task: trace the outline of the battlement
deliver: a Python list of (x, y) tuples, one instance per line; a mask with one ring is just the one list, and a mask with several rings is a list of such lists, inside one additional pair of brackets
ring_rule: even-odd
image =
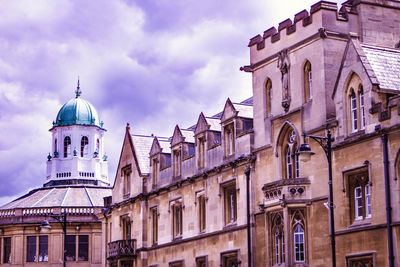
[(336, 3), (327, 1), (321, 1), (313, 5), (312, 5), (309, 13), (307, 10), (303, 10), (295, 15), (293, 21), (289, 18), (279, 23), (278, 28), (272, 27), (264, 31), (263, 35), (259, 34), (250, 39), (248, 46), (251, 47), (254, 45), (257, 45), (257, 50), (265, 49), (265, 45), (268, 40), (272, 43), (278, 42), (285, 34), (290, 35), (294, 33), (301, 27), (307, 27), (313, 23), (313, 14), (321, 10), (328, 10), (336, 12), (336, 19), (339, 21), (347, 21), (348, 15), (349, 10), (343, 7), (339, 10)]

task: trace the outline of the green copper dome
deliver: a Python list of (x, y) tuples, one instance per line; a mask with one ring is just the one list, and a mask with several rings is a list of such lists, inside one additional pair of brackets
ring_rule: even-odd
[(62, 106), (58, 114), (55, 123), (54, 121), (54, 126), (82, 125), (92, 125), (102, 127), (102, 123), (99, 118), (98, 114), (95, 108), (89, 102), (85, 100), (80, 97), (81, 92), (78, 83), (78, 87), (76, 91), (76, 97), (70, 100)]

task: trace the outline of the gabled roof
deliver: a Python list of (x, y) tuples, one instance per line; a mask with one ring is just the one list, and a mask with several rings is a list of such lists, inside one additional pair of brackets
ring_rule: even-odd
[(238, 117), (247, 118), (253, 118), (253, 107), (254, 106), (240, 103), (234, 103), (235, 110), (238, 111)]
[(342, 59), (335, 85), (332, 95), (332, 98), (334, 98), (338, 89), (338, 83), (341, 78), (342, 72), (348, 55), (353, 48), (361, 63), (372, 85), (375, 85), (381, 92), (400, 93), (400, 51), (393, 49), (375, 46), (361, 44), (357, 36), (351, 36), (346, 46)]
[(210, 125), (210, 129), (208, 130), (215, 131), (221, 131), (221, 123), (220, 119), (218, 119), (211, 117), (206, 117), (207, 124)]
[[(380, 47), (373, 46), (361, 45), (362, 49), (375, 76), (378, 81), (380, 90), (392, 90), (400, 94), (400, 51), (398, 50)], [(364, 65), (366, 62), (363, 62)]]
[(155, 154), (162, 153), (171, 153), (170, 146), (170, 141), (168, 138), (162, 137), (154, 137), (153, 140), (151, 148), (149, 152), (150, 156), (157, 155)]
[(225, 121), (236, 116), (237, 116), (238, 112), (235, 108), (233, 104), (229, 98), (226, 101), (221, 117), (221, 121)]

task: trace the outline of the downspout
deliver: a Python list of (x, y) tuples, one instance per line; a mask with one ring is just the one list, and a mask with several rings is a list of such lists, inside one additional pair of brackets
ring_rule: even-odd
[(392, 221), (392, 214), (391, 199), (390, 182), (388, 152), (388, 138), (387, 133), (385, 133), (381, 136), (383, 147), (383, 156), (384, 172), (385, 186), (386, 208), (387, 229), (388, 245), (388, 247), (389, 267), (394, 267), (394, 259), (393, 244)]
[(251, 219), (250, 200), (250, 175), (251, 169), (250, 171), (250, 166), (247, 166), (245, 171), (246, 179), (246, 196), (247, 216), (247, 240), (248, 260), (248, 267), (250, 267), (252, 266), (252, 262), (251, 243)]

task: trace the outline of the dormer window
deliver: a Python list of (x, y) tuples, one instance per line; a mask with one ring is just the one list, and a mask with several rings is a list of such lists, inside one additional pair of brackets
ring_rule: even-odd
[(88, 138), (87, 136), (83, 136), (81, 140), (81, 149), (80, 153), (81, 157), (87, 156), (88, 152), (88, 147), (89, 141), (88, 143)]
[(175, 149), (177, 150), (173, 150), (173, 175), (174, 177), (178, 177), (181, 176), (181, 163), (182, 165), (181, 157), (181, 153), (180, 149)]
[(312, 74), (311, 63), (308, 61), (307, 61), (304, 66), (304, 75), (303, 73), (304, 81), (304, 101), (307, 102), (312, 99), (312, 88), (313, 90), (312, 81)]
[(205, 138), (204, 136), (197, 139), (197, 149), (198, 153), (197, 164), (199, 169), (204, 168), (205, 166)]
[(353, 133), (364, 129), (366, 125), (365, 103), (364, 98), (364, 90), (361, 81), (357, 75), (353, 74), (352, 78), (350, 80), (347, 92), (347, 110), (348, 126), (349, 132)]
[(64, 158), (67, 158), (71, 153), (71, 138), (68, 136), (67, 135), (64, 139)]
[(224, 142), (225, 152), (225, 156), (229, 156), (234, 154), (234, 149), (235, 145), (234, 138), (234, 123), (232, 122), (224, 127)]

